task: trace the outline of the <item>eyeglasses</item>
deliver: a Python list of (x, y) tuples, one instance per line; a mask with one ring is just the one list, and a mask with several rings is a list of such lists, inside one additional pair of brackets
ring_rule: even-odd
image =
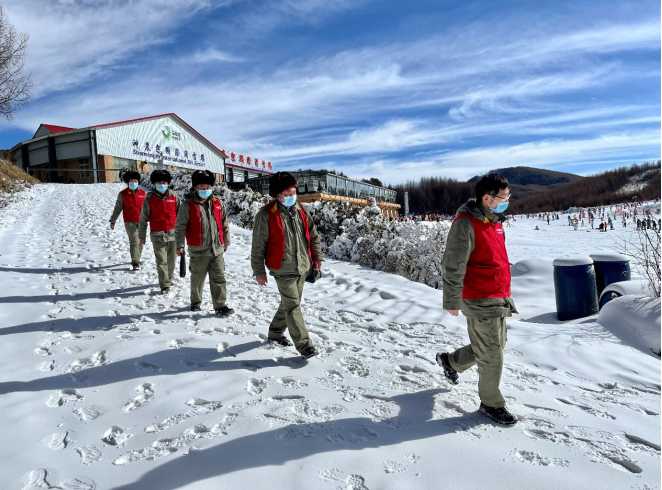
[(512, 193), (509, 193), (509, 194), (505, 196), (501, 196), (497, 194), (492, 194), (490, 195), (494, 198), (497, 198), (504, 201), (509, 201), (512, 195)]

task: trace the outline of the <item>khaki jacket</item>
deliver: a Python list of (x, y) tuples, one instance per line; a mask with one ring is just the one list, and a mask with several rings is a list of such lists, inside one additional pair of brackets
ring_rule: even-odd
[[(190, 193), (179, 208), (175, 233), (176, 235), (177, 248), (184, 248), (185, 244), (186, 232), (189, 219), (189, 202), (192, 202), (200, 208), (202, 231), (203, 237), (201, 246), (188, 246), (189, 255), (194, 256), (218, 256), (224, 253), (224, 250), (228, 248), (230, 244), (230, 235), (228, 219), (225, 209), (222, 202), (217, 196), (213, 196), (204, 201), (196, 199)], [(221, 243), (218, 231), (218, 227), (212, 211), (211, 202), (212, 198), (221, 201), (222, 215), (222, 226), (224, 238), (224, 245)]]
[[(464, 218), (454, 220), (449, 232), (442, 263), (443, 275), (443, 308), (447, 310), (460, 309), (466, 317), (481, 318), (509, 317), (518, 312), (512, 298), (489, 298), (474, 300), (462, 300), (462, 292), (467, 264), (474, 248), (475, 239), (473, 227), (470, 221)], [(479, 205), (475, 199), (471, 199), (458, 209), (458, 213), (467, 213), (481, 220), (488, 220), (492, 222), (504, 221), (503, 217), (495, 214)]]
[[(278, 202), (278, 208), (284, 223), (285, 241), (285, 251), (280, 269), (270, 271), (273, 276), (291, 276), (306, 275), (310, 269), (311, 265), (307, 252), (307, 246), (303, 224), (298, 212), (302, 205), (298, 203), (288, 210)], [(266, 274), (265, 264), (267, 243), (269, 235), (268, 216), (268, 208), (273, 204), (269, 203), (259, 210), (255, 218), (254, 223), (251, 256), (251, 267), (255, 276)], [(321, 251), (320, 238), (312, 219), (308, 214), (308, 221), (311, 243), (311, 250), (314, 256), (321, 258)]]

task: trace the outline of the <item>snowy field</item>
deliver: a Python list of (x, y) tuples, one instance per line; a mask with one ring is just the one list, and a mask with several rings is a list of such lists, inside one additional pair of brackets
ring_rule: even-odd
[(631, 231), (596, 232), (572, 231), (564, 217), (550, 225), (537, 220), (519, 220), (506, 230), (510, 256), (514, 263), (513, 294), (521, 313), (510, 322), (502, 386), (509, 407), (521, 420), (512, 428), (496, 427), (477, 414), (477, 371), (463, 373), (458, 387), (447, 384), (433, 359), (436, 351), (453, 349), (467, 342), (464, 319), (445, 316), (441, 310), (441, 292), (399, 277), (341, 262), (327, 261), (324, 280), (306, 287), (304, 312), (320, 356), (304, 363), (291, 349), (266, 345), (265, 334), (279, 298), (273, 280), (263, 289), (253, 283), (249, 264), (250, 232), (232, 227), (232, 246), (225, 260), (230, 302), (237, 314), (221, 321), (207, 313), (189, 313), (189, 277), (178, 281), (169, 296), (158, 296), (152, 246), (145, 247), (143, 271), (128, 273), (128, 244), (121, 224), (111, 233), (107, 222), (120, 185), (37, 185), (0, 213), (0, 355), (4, 364), (0, 380), (1, 445), (0, 488), (5, 489), (280, 489), (660, 489), (660, 359), (622, 343), (592, 317), (569, 322), (556, 321), (551, 259), (566, 253), (614, 252)]

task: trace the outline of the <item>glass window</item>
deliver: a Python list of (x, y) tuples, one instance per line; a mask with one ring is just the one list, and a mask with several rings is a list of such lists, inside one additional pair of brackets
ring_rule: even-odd
[(334, 193), (336, 192), (337, 186), (337, 181), (336, 177), (332, 175), (328, 175), (327, 178), (327, 184), (329, 192)]

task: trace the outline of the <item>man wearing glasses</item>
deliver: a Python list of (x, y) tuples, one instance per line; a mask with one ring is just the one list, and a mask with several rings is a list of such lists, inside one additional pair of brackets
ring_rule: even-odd
[(451, 353), (441, 352), (436, 355), (437, 362), (443, 369), (446, 377), (453, 385), (459, 382), (458, 374), (477, 364), (479, 377), (480, 412), (499, 424), (512, 426), (518, 420), (505, 408), (505, 401), (499, 389), (503, 365), (503, 352), (506, 341), (506, 318), (517, 312), (511, 296), (511, 276), (502, 223), (506, 220), (503, 214), (508, 206), (510, 195), (509, 183), (505, 177), (491, 173), (480, 178), (475, 187), (475, 197), (460, 207), (455, 217), (448, 236), (443, 261), (443, 308), (453, 316), (458, 316), (461, 310), (467, 320), (470, 344), (460, 348)]

